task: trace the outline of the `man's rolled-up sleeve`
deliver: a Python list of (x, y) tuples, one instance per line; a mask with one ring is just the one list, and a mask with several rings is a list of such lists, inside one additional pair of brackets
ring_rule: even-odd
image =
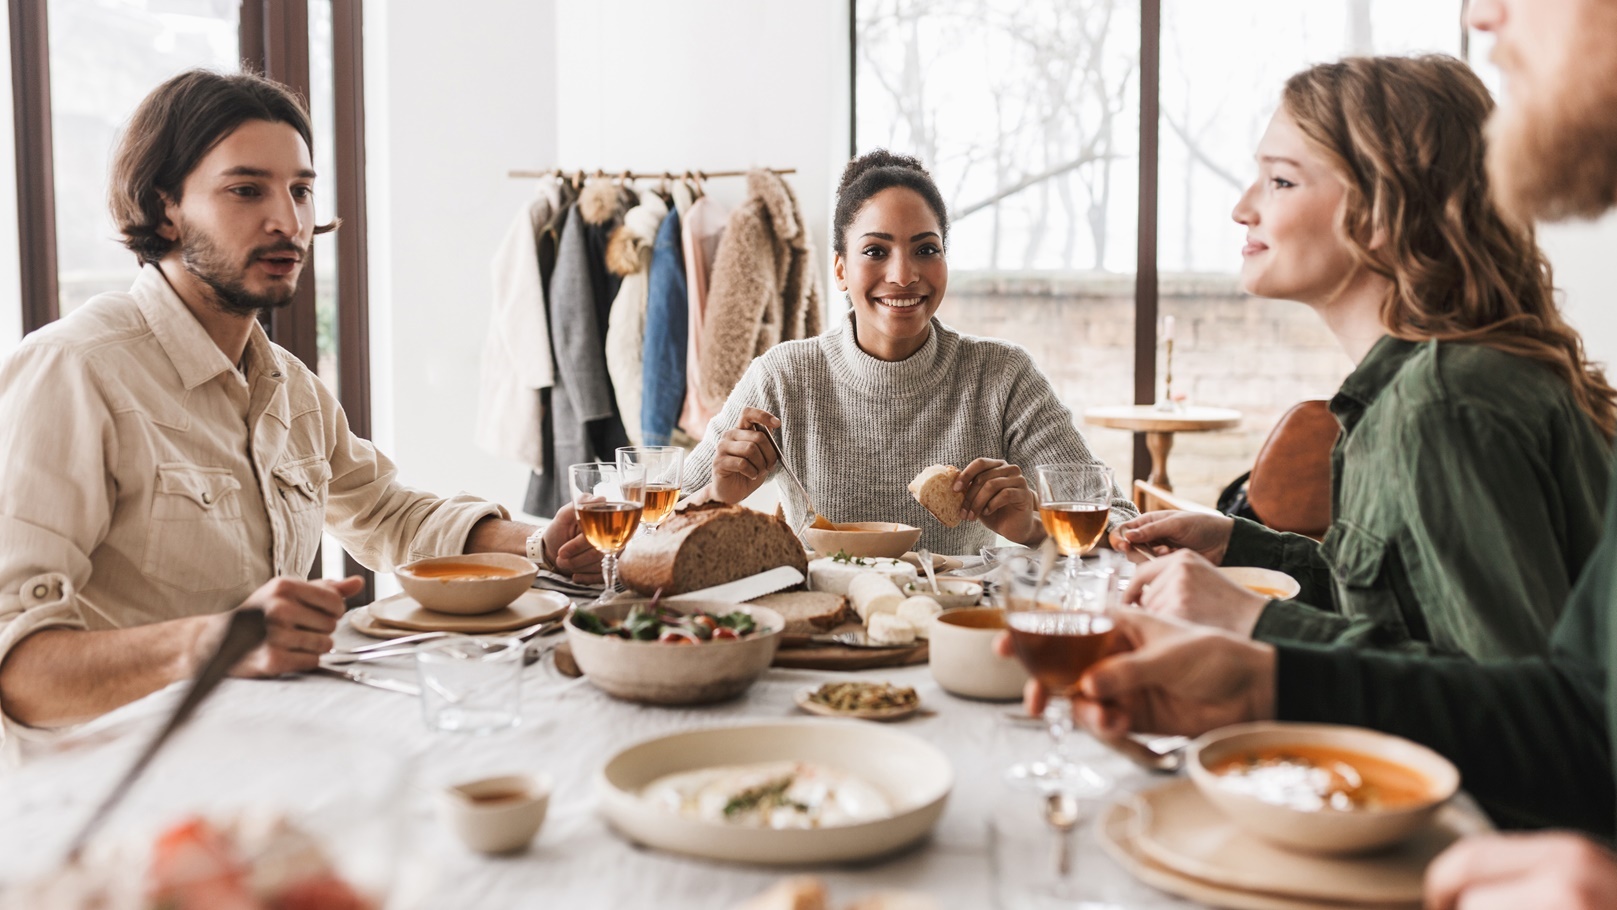
[[(111, 413), (91, 371), (75, 354), (38, 343), (18, 350), (0, 366), (0, 664), (20, 641), (43, 628), (86, 628), (85, 615), (77, 593), (90, 581), (91, 554), (108, 533), (113, 493), (106, 466), (113, 441)], [(40, 732), (12, 720), (0, 699), (0, 746), (14, 747), (16, 739), (36, 737)]]

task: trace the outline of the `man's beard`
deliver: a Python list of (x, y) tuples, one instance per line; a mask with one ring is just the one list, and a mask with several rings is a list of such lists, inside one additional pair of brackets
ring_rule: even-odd
[(227, 255), (207, 235), (194, 231), (182, 240), (181, 261), (184, 268), (213, 291), (218, 306), (227, 312), (244, 315), (254, 315), (260, 311), (285, 307), (293, 301), (297, 286), (264, 294), (254, 293), (246, 288), (245, 271), (259, 257), (275, 252), (294, 252), (303, 257), (304, 249), (288, 239), (252, 250), (246, 257), (242, 266), (233, 269)]
[(1569, 59), (1580, 61), (1576, 71), (1564, 70), (1556, 85), (1529, 97), (1519, 89), (1489, 120), (1487, 165), (1490, 182), (1501, 206), (1522, 221), (1596, 217), (1617, 204), (1617, 51), (1591, 43), (1596, 33), (1600, 42), (1609, 42), (1610, 32), (1585, 28), (1577, 49), (1569, 49)]

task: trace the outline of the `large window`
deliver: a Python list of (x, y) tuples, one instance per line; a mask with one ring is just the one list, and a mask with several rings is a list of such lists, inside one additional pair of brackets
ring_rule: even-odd
[[(855, 144), (860, 153), (880, 146), (920, 156), (936, 177), (953, 213), (950, 295), (939, 317), (963, 331), (1009, 339), (1027, 347), (1075, 414), (1091, 406), (1134, 402), (1137, 373), (1162, 373), (1162, 364), (1136, 361), (1136, 311), (1175, 316), (1174, 390), (1193, 403), (1240, 408), (1247, 417), (1240, 431), (1179, 435), (1172, 474), (1177, 490), (1210, 503), (1222, 485), (1246, 470), (1278, 415), (1301, 398), (1328, 397), (1352, 366), (1317, 319), (1301, 305), (1247, 298), (1235, 284), (1243, 231), (1229, 219), (1235, 200), (1253, 176), (1252, 154), (1288, 75), (1311, 64), (1351, 53), (1461, 52), (1461, 0), (1412, 4), (1381, 0), (1226, 0), (857, 0), (855, 32)], [(1129, 434), (1085, 427), (1093, 448), (1125, 478), (1138, 463)], [(1142, 92), (1160, 84), (1155, 161), (1140, 132)], [(1135, 288), (1139, 236), (1154, 238), (1156, 280)], [(1141, 209), (1140, 174), (1156, 174), (1156, 209)], [(1154, 74), (1141, 69), (1141, 47), (1156, 49), (1161, 64)], [(1160, 33), (1146, 34), (1152, 18), (1141, 10), (1160, 10)]]

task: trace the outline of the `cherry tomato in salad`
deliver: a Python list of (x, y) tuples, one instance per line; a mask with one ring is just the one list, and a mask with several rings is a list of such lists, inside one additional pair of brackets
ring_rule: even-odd
[(714, 640), (738, 640), (739, 636), (734, 630), (726, 627), (719, 627), (714, 630), (713, 637)]
[(658, 639), (659, 643), (682, 644), (687, 645), (696, 643), (687, 633), (676, 629), (670, 628), (664, 630)]

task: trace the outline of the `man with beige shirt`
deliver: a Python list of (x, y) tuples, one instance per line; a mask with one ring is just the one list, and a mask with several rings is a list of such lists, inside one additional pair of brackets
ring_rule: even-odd
[(582, 540), (569, 507), (543, 532), (509, 519), (503, 507), (462, 495), (445, 499), (401, 486), (391, 461), (351, 431), (336, 397), (306, 366), (267, 338), (256, 317), (291, 301), (313, 236), (337, 225), (315, 227), (309, 117), (282, 86), (259, 77), (191, 71), (168, 81), (141, 102), (115, 154), (110, 198), (115, 222), (143, 266), (128, 294), (101, 294), (62, 320), (31, 335), (0, 367), (0, 737), (12, 739), (91, 718), (189, 676), (210, 651), (232, 609), (250, 604), (265, 609), (268, 640), (234, 669), (239, 676), (272, 676), (315, 668), (359, 579), (306, 581), (326, 527), (367, 566), (386, 568), (426, 556), (493, 551), (525, 553), (567, 574), (595, 576), (600, 557)]

